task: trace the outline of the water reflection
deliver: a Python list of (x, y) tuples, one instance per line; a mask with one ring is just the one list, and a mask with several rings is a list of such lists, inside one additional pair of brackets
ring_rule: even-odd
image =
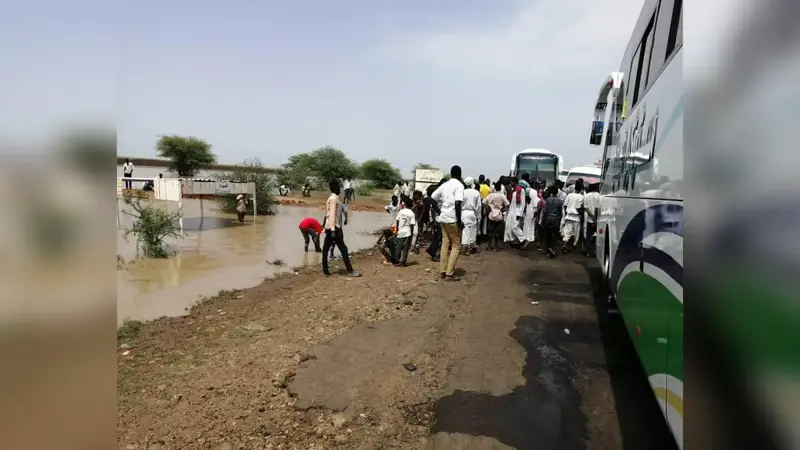
[[(298, 229), (299, 222), (310, 215), (322, 221), (323, 211), (309, 208), (281, 207), (277, 216), (258, 217), (254, 223), (251, 216), (241, 225), (232, 214), (223, 214), (213, 210), (213, 202), (204, 201), (204, 216), (201, 222), (199, 200), (185, 199), (183, 203), (185, 239), (167, 241), (179, 253), (170, 259), (142, 259), (126, 265), (124, 270), (118, 270), (118, 322), (128, 319), (147, 320), (165, 315), (172, 316), (184, 314), (187, 308), (204, 295), (212, 295), (222, 289), (234, 289), (250, 287), (260, 283), (264, 278), (297, 266), (321, 263), (321, 254), (304, 252), (302, 235)], [(349, 222), (345, 229), (346, 242), (352, 251), (374, 245), (375, 238), (370, 233), (386, 224), (385, 213), (350, 212)], [(127, 261), (136, 258), (135, 236), (130, 236), (127, 242), (120, 231), (118, 242), (118, 254)], [(133, 220), (124, 214), (120, 214), (121, 227), (129, 226)], [(177, 209), (177, 204), (164, 202), (163, 206)], [(279, 266), (272, 263), (280, 259), (284, 264)]]

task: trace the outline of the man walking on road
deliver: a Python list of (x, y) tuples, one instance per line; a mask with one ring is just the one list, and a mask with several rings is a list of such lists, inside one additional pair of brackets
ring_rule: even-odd
[(461, 237), (464, 226), (461, 216), (461, 210), (464, 197), (464, 185), (461, 180), (462, 172), (460, 166), (456, 165), (451, 168), (450, 174), (451, 178), (434, 191), (431, 197), (441, 205), (441, 211), (437, 221), (441, 224), (442, 236), (440, 263), (440, 277), (447, 281), (456, 281), (454, 274), (455, 267), (460, 253)]
[(349, 276), (354, 277), (361, 277), (360, 273), (354, 270), (351, 264), (347, 247), (344, 242), (343, 229), (342, 230), (343, 222), (346, 223), (346, 212), (340, 203), (339, 196), (341, 190), (338, 180), (332, 180), (329, 185), (331, 194), (326, 203), (326, 214), (323, 224), (325, 231), (325, 237), (322, 252), (322, 266), (323, 272), (326, 276), (330, 275), (328, 264), (328, 253), (333, 250), (334, 245), (339, 248), (344, 263)]

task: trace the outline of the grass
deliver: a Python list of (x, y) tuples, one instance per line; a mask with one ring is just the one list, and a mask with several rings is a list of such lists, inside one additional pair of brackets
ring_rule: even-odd
[(143, 322), (135, 320), (126, 320), (117, 330), (117, 338), (118, 342), (123, 341), (128, 341), (136, 338), (142, 329), (143, 325)]
[(189, 310), (190, 314), (196, 312), (197, 308), (203, 307), (222, 301), (233, 299), (237, 297), (242, 294), (246, 290), (242, 289), (236, 289), (232, 290), (220, 290), (216, 295), (212, 296), (207, 296), (203, 297), (195, 304)]

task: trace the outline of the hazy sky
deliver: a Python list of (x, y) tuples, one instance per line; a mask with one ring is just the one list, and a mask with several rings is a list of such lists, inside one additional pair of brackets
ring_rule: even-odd
[(191, 134), (211, 142), (220, 162), (232, 163), (254, 156), (271, 165), (283, 163), (289, 155), (331, 144), (359, 162), (376, 156), (388, 159), (407, 174), (416, 162), (428, 162), (444, 168), (459, 163), (467, 174), (485, 173), (493, 178), (508, 170), (512, 153), (527, 147), (545, 147), (565, 156), (568, 168), (599, 159), (588, 144), (592, 106), (602, 82), (618, 65), (643, 1), (613, 0), (464, 1), (452, 0), (227, 1), (179, 0), (77, 5), (53, 1), (21, 2), (0, 14), (0, 52), (6, 60), (0, 64), (2, 138), (27, 136), (69, 120), (116, 120), (119, 155), (155, 156), (153, 146), (158, 134)]

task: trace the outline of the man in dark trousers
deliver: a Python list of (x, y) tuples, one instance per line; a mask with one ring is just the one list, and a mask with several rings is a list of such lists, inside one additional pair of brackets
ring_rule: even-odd
[(559, 241), (561, 221), (563, 214), (563, 208), (564, 202), (559, 196), (559, 190), (558, 185), (553, 184), (548, 189), (548, 194), (542, 214), (545, 232), (545, 249), (550, 258), (555, 258), (556, 254), (555, 250), (553, 249), (555, 242)]
[(344, 263), (349, 276), (354, 277), (361, 277), (360, 273), (354, 270), (351, 264), (347, 247), (344, 242), (343, 227), (347, 221), (345, 213), (340, 202), (339, 196), (341, 189), (338, 181), (334, 180), (329, 183), (331, 194), (326, 203), (326, 215), (322, 225), (325, 230), (325, 235), (322, 252), (322, 266), (323, 272), (326, 276), (330, 275), (328, 263), (328, 256), (334, 245), (339, 249)]

